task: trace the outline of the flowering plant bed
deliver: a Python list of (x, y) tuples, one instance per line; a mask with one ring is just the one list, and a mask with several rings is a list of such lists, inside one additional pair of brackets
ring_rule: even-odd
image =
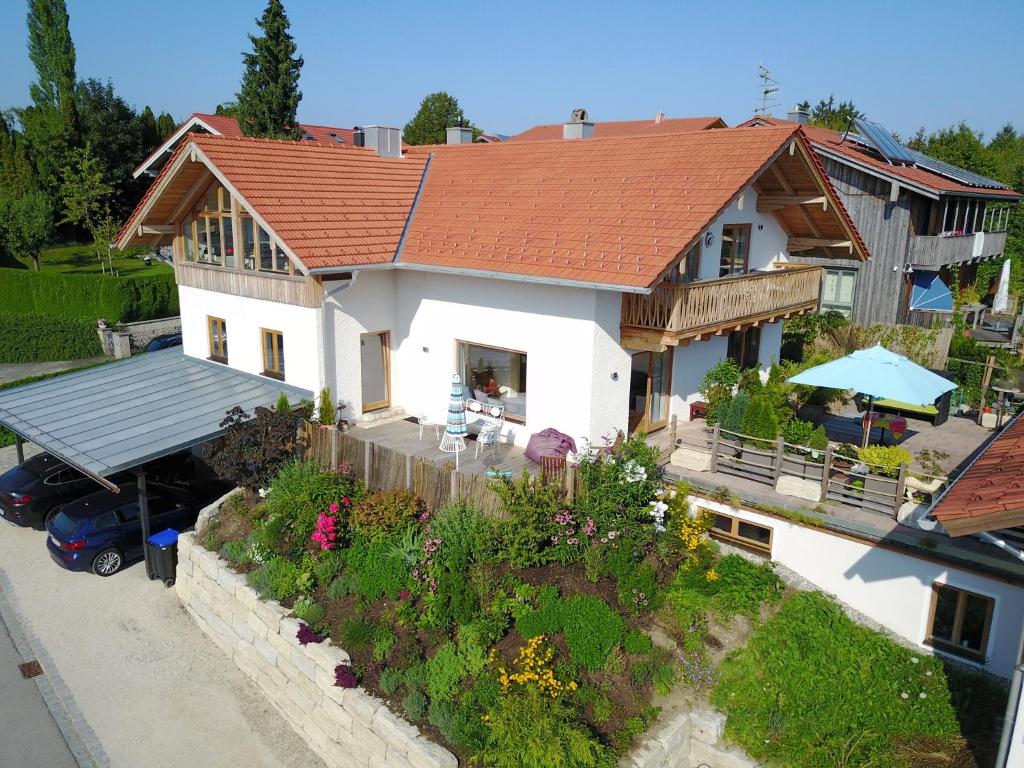
[(283, 602), (299, 620), (298, 643), (334, 642), (349, 653), (353, 666), (338, 672), (339, 685), (362, 685), (463, 759), (489, 766), (612, 766), (660, 715), (655, 702), (675, 689), (687, 689), (698, 699), (714, 684), (712, 660), (725, 652), (718, 629), (737, 617), (755, 617), (780, 598), (780, 584), (769, 566), (753, 564), (735, 555), (721, 557), (706, 536), (712, 517), (691, 515), (684, 488), (664, 488), (656, 463), (657, 451), (632, 438), (616, 449), (593, 452), (578, 468), (579, 488), (571, 504), (560, 487), (527, 477), (494, 481), (502, 503), (502, 518), (490, 518), (463, 504), (428, 511), (417, 498), (400, 490), (369, 491), (344, 468), (329, 472), (303, 460), (284, 465), (263, 497), (235, 497), (204, 531), (204, 546), (219, 551), (263, 596)]

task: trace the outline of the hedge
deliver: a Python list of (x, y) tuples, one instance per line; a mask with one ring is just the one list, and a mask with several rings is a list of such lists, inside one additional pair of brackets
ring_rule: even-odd
[(103, 355), (103, 350), (100, 341), (95, 320), (72, 318), (52, 317), (36, 314), (16, 314), (0, 313), (0, 363), (21, 363), (70, 360)]
[(173, 274), (169, 273), (139, 277), (116, 277), (7, 269), (0, 269), (0, 316), (15, 315), (33, 315), (64, 318), (85, 319), (93, 323), (100, 318), (112, 323), (152, 319), (173, 316), (179, 314), (178, 295)]

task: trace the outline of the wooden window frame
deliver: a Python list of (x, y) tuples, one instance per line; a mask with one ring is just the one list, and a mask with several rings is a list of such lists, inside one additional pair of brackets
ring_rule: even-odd
[[(748, 223), (742, 223), (738, 224), (727, 224), (723, 225), (721, 238), (722, 242), (719, 254), (719, 277), (727, 277), (748, 274), (750, 270), (750, 260), (752, 241), (752, 224)], [(746, 233), (746, 247), (743, 259), (743, 268), (741, 272), (731, 272), (726, 275), (721, 275), (722, 265), (722, 253), (721, 249), (724, 249), (726, 241), (726, 230), (744, 230)]]
[[(264, 368), (262, 375), (282, 381), (285, 379), (285, 363), (281, 348), (283, 344), (283, 333), (277, 330), (261, 328), (260, 339), (261, 360)], [(271, 352), (275, 368), (267, 368), (266, 345), (268, 335), (271, 339)]]
[[(931, 596), (925, 644), (939, 651), (975, 662), (983, 662), (987, 658), (996, 598), (942, 582), (933, 582)], [(969, 596), (986, 602), (986, 614), (981, 639), (981, 652), (958, 645), (962, 635), (966, 601)], [(939, 593), (942, 588), (954, 590), (958, 593), (951, 639), (939, 638), (933, 635)]]
[[(761, 337), (760, 339), (761, 327), (750, 326), (741, 330), (730, 332), (727, 336), (727, 356), (734, 360), (741, 369), (745, 370), (753, 368), (760, 368), (760, 349)], [(747, 355), (748, 349), (747, 335), (753, 332), (758, 334), (756, 354), (752, 364), (748, 364)], [(729, 341), (735, 335), (739, 335), (742, 339), (739, 343), (739, 359), (729, 356)]]
[[(207, 320), (209, 359), (216, 362), (227, 364), (228, 360), (228, 352), (226, 344), (226, 321), (222, 318), (208, 315)], [(219, 324), (220, 351), (224, 354), (218, 354), (217, 344), (215, 344), (213, 330), (214, 324)]]
[[(731, 521), (730, 531), (724, 531), (713, 526), (709, 531), (709, 536), (758, 554), (771, 558), (774, 540), (774, 529), (768, 526), (757, 523), (738, 517), (703, 508), (698, 508), (698, 512), (709, 512), (717, 518), (723, 518)], [(745, 537), (739, 534), (740, 523), (764, 529), (769, 532), (769, 540), (767, 546), (759, 541)]]
[[(829, 272), (842, 273), (851, 273), (854, 277), (854, 284), (849, 307), (845, 307), (837, 302), (826, 305), (824, 294), (824, 281), (822, 285), (821, 311), (837, 311), (843, 313), (848, 313), (846, 317), (852, 317), (857, 296), (859, 277), (860, 277), (859, 270), (842, 267), (826, 267), (824, 270), (823, 280), (827, 280)], [(837, 279), (837, 289), (839, 284), (840, 275)]]
[(383, 331), (372, 331), (360, 334), (360, 344), (367, 337), (381, 337), (384, 372), (385, 394), (386, 399), (362, 403), (362, 412), (370, 412), (385, 409), (391, 406), (391, 343), (391, 333), (389, 329)]
[[(458, 371), (460, 376), (464, 376), (465, 372), (462, 365), (462, 353), (461, 349), (462, 345), (476, 346), (492, 350), (522, 355), (528, 359), (528, 353), (524, 351), (483, 343), (461, 339), (455, 339), (455, 370)], [(525, 425), (527, 420), (526, 415), (521, 417), (514, 415), (510, 415), (507, 408), (504, 410), (505, 421), (523, 425)], [(467, 382), (463, 380), (463, 386), (468, 386)]]

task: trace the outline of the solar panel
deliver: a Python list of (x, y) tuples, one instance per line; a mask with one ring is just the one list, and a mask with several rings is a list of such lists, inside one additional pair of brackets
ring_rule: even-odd
[(857, 130), (889, 163), (902, 165), (913, 164), (915, 160), (910, 150), (903, 146), (889, 131), (879, 124), (859, 118), (854, 118), (854, 125)]
[(1008, 189), (1007, 185), (997, 181), (958, 167), (913, 150), (906, 150), (911, 154), (914, 164), (922, 168), (969, 186), (997, 189)]

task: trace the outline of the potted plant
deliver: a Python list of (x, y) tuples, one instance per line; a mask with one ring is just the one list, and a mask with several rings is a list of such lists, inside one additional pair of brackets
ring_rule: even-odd
[(339, 400), (337, 406), (337, 427), (341, 432), (345, 432), (349, 431), (350, 425), (349, 419), (345, 418), (343, 414), (346, 409), (347, 405), (344, 401)]
[(727, 406), (740, 379), (741, 373), (739, 366), (731, 359), (725, 358), (708, 370), (698, 390), (702, 400), (707, 403), (706, 421), (709, 425), (721, 421), (722, 410)]
[(913, 457), (909, 450), (895, 446), (870, 446), (859, 449), (858, 453), (861, 460), (867, 467), (864, 486), (865, 490), (876, 492), (865, 499), (888, 507), (886, 496), (895, 498), (897, 487), (896, 479), (899, 475), (901, 465), (912, 463)]
[(822, 426), (815, 428), (812, 423), (799, 419), (791, 419), (786, 425), (783, 431), (783, 438), (786, 445), (782, 468), (787, 474), (807, 479), (821, 480), (822, 475), (825, 449), (828, 441)]
[(325, 427), (332, 428), (335, 426), (335, 410), (329, 387), (324, 387), (320, 392), (318, 406), (317, 421), (321, 428)]
[(750, 403), (750, 396), (745, 392), (741, 391), (736, 393), (722, 411), (719, 423), (720, 429), (719, 456), (738, 457), (742, 455), (742, 441), (737, 435), (741, 432), (742, 424)]

